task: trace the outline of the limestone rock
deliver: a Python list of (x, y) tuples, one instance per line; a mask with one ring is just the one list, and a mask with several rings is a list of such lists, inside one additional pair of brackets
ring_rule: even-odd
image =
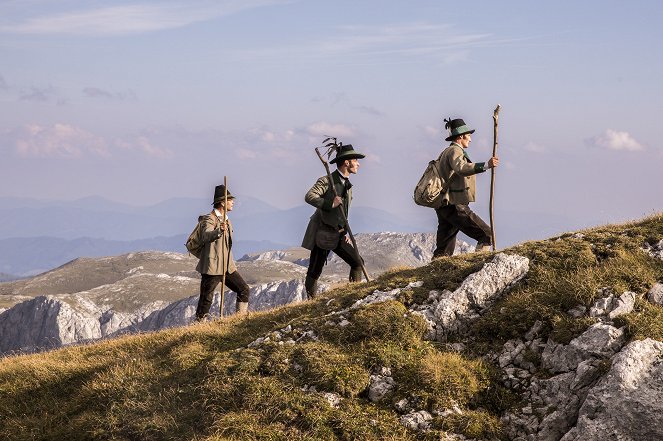
[(522, 256), (498, 253), (491, 262), (485, 264), (483, 268), (467, 277), (462, 283), (460, 287), (453, 292), (447, 290), (442, 292), (432, 291), (428, 298), (432, 303), (420, 306), (417, 310), (430, 322), (435, 322), (434, 329), (430, 330), (429, 335), (435, 335), (437, 339), (443, 340), (448, 333), (462, 330), (466, 321), (478, 318), (480, 312), (495, 300), (509, 287), (524, 277), (529, 269), (529, 259)]
[(577, 425), (562, 437), (562, 441), (636, 440), (663, 440), (663, 421), (660, 417), (663, 412), (663, 343), (650, 339), (640, 341), (633, 341), (614, 357), (610, 370), (589, 392), (578, 414)]
[(387, 368), (382, 368), (379, 372), (370, 376), (370, 384), (368, 388), (368, 397), (371, 402), (379, 402), (388, 394), (393, 390), (396, 384), (395, 380), (391, 376), (391, 370)]
[(591, 357), (598, 358), (607, 358), (611, 356), (619, 350), (623, 344), (625, 337), (623, 329), (619, 329), (607, 324), (597, 323), (588, 328), (583, 334), (575, 338), (567, 345), (558, 345), (550, 340), (549, 341), (543, 353), (543, 367), (554, 373), (568, 372), (576, 369), (580, 362)]
[(412, 430), (419, 431), (424, 431), (430, 428), (431, 421), (433, 417), (429, 412), (421, 410), (421, 411), (414, 412), (401, 416), (400, 419), (401, 424), (408, 428)]
[(594, 303), (590, 309), (589, 314), (590, 317), (596, 317), (611, 320), (620, 315), (630, 313), (634, 308), (636, 297), (637, 297), (635, 293), (626, 291), (619, 298), (611, 294), (607, 297), (601, 298)]
[(652, 303), (663, 307), (663, 283), (657, 283), (647, 292), (647, 299)]

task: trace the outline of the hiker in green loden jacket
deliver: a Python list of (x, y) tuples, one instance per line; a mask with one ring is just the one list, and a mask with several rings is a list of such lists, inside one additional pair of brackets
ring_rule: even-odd
[(486, 251), (490, 250), (492, 230), (484, 221), (469, 208), (469, 203), (475, 201), (476, 185), (476, 174), (481, 173), (490, 168), (498, 166), (500, 160), (496, 157), (492, 157), (486, 162), (472, 163), (466, 151), (471, 142), (471, 135), (475, 130), (468, 127), (462, 119), (450, 119), (445, 119), (445, 128), (449, 130), (449, 136), (445, 139), (452, 142), (441, 154), (439, 165), (440, 176), (449, 182), (449, 189), (443, 199), (442, 206), (436, 209), (438, 221), (436, 248), (434, 252), (434, 257), (449, 256), (453, 254), (455, 247), (457, 233), (460, 231), (477, 241), (476, 251)]
[(356, 174), (359, 168), (359, 160), (366, 156), (355, 151), (351, 144), (340, 146), (334, 159), (329, 162), (337, 165), (337, 170), (330, 174), (338, 196), (335, 197), (327, 175), (319, 178), (314, 185), (305, 195), (305, 201), (316, 208), (308, 224), (301, 246), (311, 251), (305, 286), (309, 298), (314, 297), (317, 291), (317, 282), (330, 251), (332, 251), (350, 265), (349, 281), (360, 281), (362, 276), (361, 264), (347, 234), (345, 223), (338, 207), (341, 206), (347, 218), (352, 197), (352, 185), (349, 180), (350, 174)]
[(250, 289), (238, 271), (231, 251), (233, 230), (231, 222), (227, 217), (228, 212), (232, 211), (234, 204), (234, 197), (228, 192), (225, 199), (226, 190), (224, 185), (218, 185), (215, 189), (212, 212), (205, 216), (203, 229), (201, 235), (204, 246), (199, 262), (196, 269), (201, 275), (200, 296), (196, 312), (196, 320), (200, 321), (209, 317), (209, 311), (212, 304), (214, 289), (223, 279), (225, 273), (225, 285), (237, 294), (236, 308), (237, 314), (247, 314)]

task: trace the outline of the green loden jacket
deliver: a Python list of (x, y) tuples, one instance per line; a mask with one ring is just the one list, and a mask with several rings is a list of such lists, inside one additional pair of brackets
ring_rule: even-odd
[(202, 238), (205, 245), (200, 259), (196, 269), (200, 274), (217, 275), (223, 275), (225, 266), (229, 275), (237, 270), (231, 249), (232, 245), (232, 238), (233, 230), (231, 222), (227, 219), (227, 228), (225, 233), (221, 231), (220, 227), (222, 220), (213, 211), (205, 217)]
[[(326, 175), (319, 178), (310, 190), (305, 194), (305, 201), (317, 209), (310, 218), (302, 243), (301, 247), (311, 250), (315, 244), (315, 237), (320, 222), (337, 227), (339, 230), (345, 228), (343, 218), (338, 208), (332, 208), (332, 203), (334, 198), (334, 194), (329, 185), (328, 177)], [(344, 188), (338, 170), (336, 170), (331, 174), (337, 194), (342, 196)], [(347, 218), (350, 206), (352, 198), (352, 190), (350, 187), (343, 198), (343, 208)]]
[(442, 153), (438, 162), (440, 176), (447, 180), (450, 179), (449, 185), (449, 189), (442, 202), (442, 206), (449, 205), (467, 205), (471, 202), (475, 202), (476, 188), (476, 174), (481, 173), (485, 171), (485, 163), (473, 163), (470, 159), (465, 149), (456, 143), (451, 143)]

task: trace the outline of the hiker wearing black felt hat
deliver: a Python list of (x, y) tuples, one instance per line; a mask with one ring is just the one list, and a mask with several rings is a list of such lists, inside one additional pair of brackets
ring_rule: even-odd
[(200, 296), (196, 312), (196, 319), (200, 321), (208, 318), (214, 295), (214, 291), (219, 283), (237, 293), (236, 308), (237, 313), (243, 315), (247, 314), (250, 288), (239, 272), (232, 254), (233, 228), (227, 213), (233, 210), (235, 197), (228, 191), (226, 186), (222, 184), (215, 187), (212, 211), (199, 221), (199, 227), (198, 240), (202, 246), (198, 264), (196, 269), (201, 275)]
[[(309, 298), (313, 298), (316, 294), (317, 288), (317, 281), (321, 274), (328, 255), (331, 250), (350, 265), (349, 281), (360, 281), (362, 276), (362, 261), (352, 244), (347, 231), (346, 223), (352, 198), (352, 185), (349, 179), (351, 174), (356, 174), (360, 166), (359, 160), (366, 156), (356, 151), (351, 144), (344, 145), (333, 142), (333, 147), (336, 151), (336, 157), (329, 162), (337, 165), (337, 170), (330, 174), (320, 177), (309, 191), (305, 194), (305, 201), (317, 209), (311, 217), (302, 242), (302, 247), (311, 250), (305, 286)], [(330, 184), (330, 179), (333, 183), (333, 190)]]
[(469, 203), (475, 201), (476, 193), (476, 174), (482, 173), (488, 169), (498, 166), (500, 160), (496, 157), (491, 157), (488, 161), (475, 163), (471, 161), (467, 151), (472, 140), (472, 135), (475, 131), (460, 118), (454, 119), (449, 118), (444, 120), (448, 135), (444, 140), (452, 142), (441, 154), (437, 161), (437, 165), (440, 178), (447, 183), (446, 191), (440, 200), (440, 206), (435, 208), (438, 221), (436, 247), (433, 257), (449, 256), (453, 254), (455, 247), (457, 232), (462, 232), (477, 241), (476, 251), (490, 251), (492, 230), (484, 221), (469, 208)]

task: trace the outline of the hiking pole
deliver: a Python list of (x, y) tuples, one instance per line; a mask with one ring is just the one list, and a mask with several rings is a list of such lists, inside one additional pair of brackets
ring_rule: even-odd
[(222, 265), (223, 271), (221, 291), (220, 304), (220, 310), (219, 317), (223, 319), (224, 299), (226, 277), (228, 262), (226, 262), (225, 253), (226, 240), (228, 232), (226, 222), (227, 212), (227, 178), (228, 177), (224, 176), (224, 202), (223, 221), (223, 225), (226, 226), (226, 230), (223, 237), (222, 248)]
[[(490, 194), (489, 211), (492, 242), (493, 251), (496, 251), (496, 239), (494, 223), (494, 197), (495, 175), (495, 167), (491, 167), (491, 179)], [(498, 104), (494, 111), (493, 117), (494, 125), (494, 138), (492, 156), (495, 158), (498, 144), (498, 116), (500, 109), (500, 105)]]
[[(351, 231), (347, 217), (343, 208), (342, 204), (337, 207), (341, 214), (347, 231), (350, 237), (357, 258), (361, 266), (362, 271), (367, 282), (371, 282), (362, 259), (359, 253), (355, 238)], [(323, 164), (325, 168), (330, 185), (331, 188), (335, 197), (338, 197), (331, 175), (328, 164), (320, 153), (316, 146), (315, 150), (318, 156)]]

